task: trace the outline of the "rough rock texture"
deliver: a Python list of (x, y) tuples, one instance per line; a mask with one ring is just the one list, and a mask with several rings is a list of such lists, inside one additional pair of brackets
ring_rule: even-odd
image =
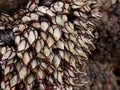
[[(96, 50), (94, 50), (92, 56), (90, 58), (95, 61), (98, 61), (103, 64), (107, 64), (107, 65), (110, 69), (109, 71), (113, 70), (112, 71), (112, 73), (114, 73), (116, 77), (118, 85), (120, 85), (120, 81), (119, 76), (120, 78), (120, 71), (119, 73), (120, 67), (119, 68), (120, 60), (120, 5), (119, 1), (115, 0), (115, 2), (111, 3), (110, 0), (109, 1), (107, 0), (103, 0), (103, 5), (101, 2), (101, 7), (95, 11), (98, 12), (102, 15), (102, 19), (101, 20), (96, 27), (96, 28), (94, 32), (95, 38), (96, 38), (95, 42)], [(99, 0), (97, 1), (100, 2)]]
[(1, 12), (7, 13), (11, 10), (17, 8), (22, 5), (22, 6), (29, 0), (0, 0), (0, 13), (3, 13)]
[(108, 64), (101, 64), (100, 62), (96, 61), (89, 60), (88, 65), (87, 63), (88, 67), (88, 76), (90, 80), (89, 83), (89, 89), (87, 90), (119, 90), (117, 85), (115, 81), (116, 81), (116, 79), (111, 69), (111, 71), (110, 70), (111, 68), (110, 67)]

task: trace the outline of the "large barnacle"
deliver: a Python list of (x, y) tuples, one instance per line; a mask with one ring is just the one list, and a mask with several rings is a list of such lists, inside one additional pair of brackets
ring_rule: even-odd
[[(0, 35), (0, 40), (6, 44), (0, 44), (0, 46), (2, 58), (1, 62), (2, 74), (4, 78), (1, 83), (1, 90), (5, 90), (9, 89), (14, 90), (19, 87), (19, 89), (26, 90), (40, 90), (77, 90), (83, 89), (88, 82), (86, 78), (87, 77), (86, 68), (86, 61), (88, 58), (87, 56), (90, 52), (90, 50), (95, 48), (92, 42), (93, 38), (94, 37), (92, 33), (95, 23), (95, 22), (90, 20), (93, 19), (99, 18), (99, 15), (95, 14), (91, 12), (91, 8), (87, 1), (88, 0), (39, 0), (30, 0), (26, 6), (26, 8), (20, 8), (11, 15), (2, 14), (0, 18), (1, 26), (2, 31)], [(14, 46), (9, 46), (10, 42), (14, 42)], [(75, 81), (78, 80), (80, 81)]]

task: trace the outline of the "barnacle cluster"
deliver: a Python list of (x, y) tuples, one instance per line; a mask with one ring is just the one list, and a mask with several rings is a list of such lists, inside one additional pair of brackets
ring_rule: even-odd
[(89, 0), (34, 0), (30, 0), (25, 8), (20, 8), (11, 15), (6, 15), (8, 14), (1, 13), (0, 18), (0, 46), (1, 60), (0, 62), (2, 70), (2, 75), (1, 90), (14, 90), (18, 88), (24, 90), (75, 90), (79, 90), (85, 88), (84, 86), (88, 83), (86, 77), (87, 77), (86, 68), (86, 63), (88, 59), (87, 54), (92, 53), (89, 51), (95, 48), (92, 42), (93, 36), (92, 32), (96, 22), (90, 20), (101, 17), (96, 13), (91, 13), (91, 6), (93, 7), (96, 3), (95, 1), (91, 1), (92, 5), (88, 4)]

